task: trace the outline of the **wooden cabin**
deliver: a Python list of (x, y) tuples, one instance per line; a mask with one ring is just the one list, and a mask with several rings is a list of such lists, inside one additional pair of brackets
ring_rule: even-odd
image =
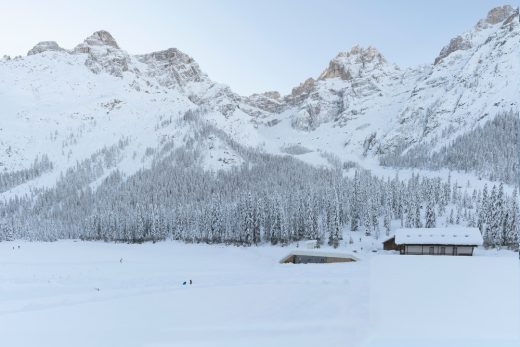
[(395, 235), (387, 239), (383, 243), (384, 250), (398, 250), (400, 254), (415, 255), (440, 255), (463, 256), (471, 256), (475, 247), (482, 245), (483, 239), (479, 229), (475, 228), (452, 227), (450, 228), (416, 228), (400, 229), (395, 232)]
[(290, 252), (287, 256), (280, 260), (280, 263), (292, 263), (296, 264), (319, 263), (330, 263), (347, 262), (351, 262), (358, 261), (358, 259), (350, 254), (338, 253), (316, 251), (306, 250), (296, 250)]

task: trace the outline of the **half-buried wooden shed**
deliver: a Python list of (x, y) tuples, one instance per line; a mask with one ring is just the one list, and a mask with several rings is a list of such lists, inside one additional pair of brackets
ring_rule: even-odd
[(296, 264), (319, 263), (330, 263), (347, 262), (351, 262), (358, 261), (358, 259), (352, 255), (344, 253), (338, 253), (318, 251), (306, 250), (295, 250), (290, 252), (287, 256), (280, 260), (280, 263), (292, 263)]

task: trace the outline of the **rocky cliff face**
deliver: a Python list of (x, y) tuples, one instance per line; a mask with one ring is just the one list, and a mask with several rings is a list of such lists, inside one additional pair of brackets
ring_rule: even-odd
[(504, 5), (491, 9), (488, 13), (486, 17), (478, 22), (476, 26), (477, 29), (485, 28), (490, 25), (494, 25), (503, 22), (518, 11), (509, 5)]
[(369, 75), (387, 64), (386, 60), (378, 50), (373, 47), (363, 48), (359, 46), (355, 46), (349, 51), (340, 53), (329, 63), (329, 67), (323, 71), (318, 80), (334, 78), (339, 78), (348, 81), (363, 75)]
[(166, 50), (138, 56), (137, 59), (148, 66), (148, 70), (147, 74), (150, 78), (155, 80), (161, 85), (165, 87), (180, 86), (184, 86), (188, 83), (193, 82), (200, 82), (207, 80), (207, 76), (203, 73), (196, 62), (191, 57), (175, 48), (171, 48)]

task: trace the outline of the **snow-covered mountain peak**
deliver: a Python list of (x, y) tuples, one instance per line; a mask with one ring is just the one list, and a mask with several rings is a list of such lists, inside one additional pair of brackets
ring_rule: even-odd
[(109, 32), (104, 30), (100, 30), (95, 32), (90, 36), (85, 39), (82, 45), (91, 46), (109, 46), (116, 49), (120, 49), (119, 45), (117, 43), (113, 37)]
[(490, 10), (485, 18), (481, 20), (477, 23), (476, 28), (484, 28), (490, 25), (494, 25), (500, 23), (504, 21), (514, 14), (518, 14), (516, 9), (509, 5), (502, 6), (496, 7)]
[(350, 51), (344, 52), (340, 52), (335, 58), (330, 61), (329, 65), (318, 78), (318, 80), (338, 77), (344, 80), (350, 80), (364, 73), (369, 73), (375, 69), (379, 69), (388, 63), (380, 52), (376, 48), (369, 46), (367, 49), (356, 45)]
[(513, 24), (514, 18), (518, 16), (518, 10), (509, 5), (504, 5), (490, 10), (485, 18), (478, 21), (474, 28), (466, 32), (451, 39), (448, 45), (442, 48), (438, 57), (435, 58), (434, 65), (435, 65), (454, 52), (468, 50), (474, 47), (478, 47), (488, 42), (488, 38), (495, 32), (501, 29), (501, 26)]
[(42, 41), (35, 45), (32, 49), (28, 51), (27, 55), (33, 55), (41, 53), (48, 51), (65, 51), (65, 49), (64, 49), (58, 45), (55, 41)]
[(110, 33), (103, 30), (95, 32), (81, 43), (76, 46), (73, 51), (74, 54), (88, 54), (85, 64), (92, 72), (97, 73), (104, 71), (116, 77), (122, 77), (124, 72), (128, 71), (133, 59), (126, 51), (120, 49), (117, 43)]
[(163, 87), (171, 87), (175, 85), (179, 85), (183, 88), (187, 83), (194, 82), (200, 82), (208, 80), (207, 74), (203, 73), (196, 61), (193, 58), (176, 48), (170, 48), (165, 50), (137, 56), (136, 57), (139, 61), (147, 65), (148, 65), (148, 75), (158, 81)]

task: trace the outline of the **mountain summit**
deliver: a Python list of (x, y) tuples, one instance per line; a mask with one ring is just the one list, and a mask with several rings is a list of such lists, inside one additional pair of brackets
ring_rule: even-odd
[(371, 70), (378, 68), (387, 63), (385, 59), (377, 49), (373, 47), (363, 48), (357, 45), (347, 52), (340, 52), (329, 64), (328, 68), (323, 71), (319, 77), (319, 79), (324, 79), (340, 77), (343, 80), (352, 80), (354, 76), (358, 76), (363, 73), (370, 73)]
[(120, 48), (117, 43), (113, 37), (109, 32), (104, 30), (100, 30), (95, 32), (90, 36), (85, 39), (83, 44), (89, 46), (104, 46), (104, 45), (112, 47), (116, 49), (120, 49)]

